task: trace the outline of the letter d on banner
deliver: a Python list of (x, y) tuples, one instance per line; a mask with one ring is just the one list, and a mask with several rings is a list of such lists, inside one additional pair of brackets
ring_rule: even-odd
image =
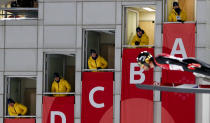
[(66, 117), (64, 113), (57, 111), (51, 111), (51, 116), (50, 114), (51, 119), (50, 117), (51, 121), (50, 123), (55, 123), (55, 116), (57, 115), (61, 117), (62, 121), (62, 123), (66, 123)]
[[(139, 67), (140, 66), (136, 63), (130, 63), (130, 84), (140, 84), (144, 82), (145, 80), (145, 74), (142, 72), (145, 70), (141, 69), (139, 71), (135, 71), (135, 67)], [(140, 77), (140, 79), (139, 80), (135, 80), (134, 76), (135, 78), (135, 75), (139, 75)]]

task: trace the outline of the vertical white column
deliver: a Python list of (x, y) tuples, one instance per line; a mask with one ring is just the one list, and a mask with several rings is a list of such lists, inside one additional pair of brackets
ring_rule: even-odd
[[(119, 25), (116, 26), (115, 37), (115, 73), (114, 90), (114, 102), (113, 106), (114, 112), (114, 123), (120, 123), (120, 102), (121, 96), (120, 98), (121, 88), (121, 72), (118, 71), (121, 71), (121, 26)], [(117, 8), (118, 10), (120, 6), (121, 8), (121, 6), (120, 2), (117, 6)], [(120, 14), (120, 12), (117, 13)], [(119, 17), (118, 15), (117, 17)]]
[[(160, 54), (162, 51), (162, 31), (161, 33), (162, 27), (162, 1), (157, 1), (156, 4), (156, 10), (155, 31), (155, 43), (154, 41), (155, 49), (155, 55)], [(161, 123), (161, 106), (160, 91), (153, 91), (154, 110), (154, 119), (153, 123)], [(154, 81), (159, 82), (161, 82), (161, 70), (160, 68), (156, 68), (154, 73)]]

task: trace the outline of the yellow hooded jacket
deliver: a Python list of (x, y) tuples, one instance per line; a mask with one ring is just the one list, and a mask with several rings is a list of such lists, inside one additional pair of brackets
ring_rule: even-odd
[(9, 105), (8, 106), (8, 112), (10, 116), (12, 116), (25, 115), (27, 112), (27, 107), (21, 104), (17, 103), (15, 103), (13, 107)]
[(135, 46), (135, 42), (137, 41), (141, 43), (138, 44), (141, 46), (148, 45), (149, 43), (149, 39), (145, 32), (144, 33), (140, 39), (137, 34), (133, 37), (131, 44), (133, 46)]
[(181, 18), (182, 21), (186, 21), (187, 18), (186, 14), (182, 9), (179, 16), (178, 13), (173, 9), (169, 15), (168, 20), (170, 22), (177, 22), (177, 18)]
[(107, 62), (103, 57), (99, 56), (98, 56), (96, 60), (95, 60), (90, 56), (88, 60), (88, 65), (89, 69), (97, 69), (97, 67), (101, 67), (101, 69), (103, 69), (107, 67), (108, 63)]
[[(52, 84), (51, 91), (51, 92), (64, 93), (72, 91), (71, 90), (71, 86), (66, 80), (62, 79), (61, 78), (59, 82), (57, 82), (54, 80)], [(67, 95), (65, 94), (54, 94), (53, 96), (58, 97), (62, 97)]]

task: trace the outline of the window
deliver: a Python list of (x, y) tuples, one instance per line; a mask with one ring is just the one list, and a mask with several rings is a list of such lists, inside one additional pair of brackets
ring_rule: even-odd
[(62, 78), (68, 81), (68, 82), (71, 86), (71, 91), (69, 92), (75, 92), (75, 55), (73, 54), (66, 55), (60, 54), (45, 54), (45, 85), (44, 83), (45, 91), (46, 92), (49, 94), (51, 93), (51, 89), (52, 83), (54, 80), (54, 73), (59, 73), (59, 74), (61, 77)]
[(22, 104), (26, 106), (27, 107), (27, 111), (26, 115), (35, 116), (36, 114), (36, 78), (34, 77), (6, 77), (5, 82), (6, 90), (5, 88), (6, 93), (5, 94), (5, 102), (6, 106), (3, 106), (6, 108), (5, 111), (6, 114), (4, 115), (8, 116), (8, 106), (7, 99), (11, 98), (12, 99), (16, 102), (20, 104)]
[[(129, 7), (125, 7), (124, 18), (125, 16), (124, 25), (124, 39), (123, 44), (125, 45), (132, 45), (132, 43), (133, 39), (136, 34), (136, 28), (139, 27), (144, 31), (148, 38), (147, 45), (153, 46), (154, 44), (154, 37), (155, 31), (154, 33), (155, 27), (155, 19), (156, 11), (155, 6), (149, 5), (151, 6), (146, 6), (142, 7), (138, 6)], [(145, 45), (144, 43), (143, 45)], [(127, 46), (129, 47), (131, 46)]]
[(186, 13), (187, 19), (186, 17), (186, 21), (194, 21), (196, 20), (195, 13), (196, 13), (195, 10), (195, 0), (165, 0), (165, 13), (164, 11), (165, 15), (164, 20), (166, 23), (168, 20), (169, 15), (171, 12), (173, 8), (173, 2), (176, 2), (174, 1), (178, 2), (181, 9), (182, 10)]
[(109, 65), (105, 68), (108, 69), (114, 69), (114, 63), (115, 45), (115, 32), (114, 30), (110, 30), (106, 29), (108, 30), (84, 30), (84, 38), (83, 56), (83, 69), (89, 69), (88, 64), (88, 60), (91, 55), (91, 54), (90, 50), (92, 49), (96, 51), (98, 55), (102, 56), (107, 62), (108, 64)]
[(2, 0), (4, 1), (0, 1), (0, 20), (5, 20), (22, 19), (34, 19), (38, 17), (38, 0)]

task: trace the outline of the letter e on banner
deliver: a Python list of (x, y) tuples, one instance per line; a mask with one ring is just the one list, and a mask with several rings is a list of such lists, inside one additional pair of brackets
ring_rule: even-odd
[[(136, 63), (130, 63), (130, 84), (140, 84), (144, 82), (145, 80), (145, 74), (143, 72), (145, 71), (143, 69), (137, 70), (135, 70), (135, 67), (139, 67), (140, 66)], [(138, 75), (140, 76), (140, 79), (136, 80), (135, 81), (135, 76)]]

